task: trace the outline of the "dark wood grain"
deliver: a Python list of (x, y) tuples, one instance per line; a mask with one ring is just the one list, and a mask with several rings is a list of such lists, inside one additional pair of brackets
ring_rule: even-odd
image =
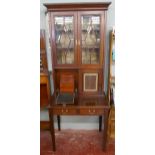
[(106, 151), (106, 147), (107, 143), (106, 144), (107, 140), (107, 136), (108, 132), (107, 134), (108, 126), (108, 121), (109, 109), (104, 109), (104, 118), (103, 121), (104, 127), (103, 131), (104, 129), (103, 136), (103, 151)]
[(61, 3), (55, 4), (57, 3), (53, 4), (55, 3), (51, 4), (44, 4), (45, 7), (46, 5), (47, 10), (50, 11), (70, 11), (85, 10), (85, 11), (92, 10), (107, 10), (109, 6), (112, 3), (110, 2), (97, 2), (92, 3), (63, 3), (59, 4)]
[(50, 122), (50, 129), (52, 140), (53, 147), (53, 151), (56, 151), (55, 138), (54, 124), (53, 115), (53, 114), (50, 110), (49, 114)]

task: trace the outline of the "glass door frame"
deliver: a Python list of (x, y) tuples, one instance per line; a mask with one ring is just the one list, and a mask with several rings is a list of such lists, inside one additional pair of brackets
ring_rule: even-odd
[[(104, 11), (81, 11), (79, 12), (78, 13), (78, 61), (80, 68), (88, 68), (86, 67), (90, 68), (88, 67), (94, 68), (99, 67), (103, 67), (104, 54), (105, 47), (104, 36), (105, 34), (104, 26), (101, 25), (105, 24), (104, 17)], [(99, 59), (99, 63), (97, 64), (82, 64), (82, 53), (81, 49), (82, 41), (81, 37), (82, 33), (81, 20), (81, 16), (83, 16), (84, 15), (93, 15), (91, 16), (96, 15), (94, 16), (99, 15), (100, 17), (100, 34), (104, 34), (104, 35), (101, 35), (100, 38), (100, 44)]]
[[(70, 11), (68, 12), (53, 12), (51, 13), (51, 17), (50, 17), (52, 22), (51, 23), (51, 39), (52, 57), (53, 59), (52, 60), (54, 65), (54, 69), (56, 67), (60, 68), (58, 67), (67, 67), (72, 68), (77, 67), (77, 12)], [(57, 61), (57, 56), (56, 41), (55, 26), (55, 19), (53, 19), (57, 16), (59, 17), (64, 16), (73, 16), (73, 23), (74, 29), (73, 27), (74, 37), (74, 63), (72, 64), (58, 64)]]

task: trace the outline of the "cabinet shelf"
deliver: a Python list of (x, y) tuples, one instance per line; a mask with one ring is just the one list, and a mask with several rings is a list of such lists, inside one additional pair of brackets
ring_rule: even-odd
[(83, 49), (87, 50), (85, 49), (91, 50), (95, 49), (96, 50), (100, 49), (100, 47), (96, 46), (82, 46), (82, 51)]
[(70, 34), (73, 34), (74, 30), (66, 30), (66, 31), (62, 29), (56, 29), (55, 31), (58, 33), (66, 33), (66, 32)]
[(67, 48), (61, 47), (57, 47), (57, 52), (68, 51), (68, 50), (73, 51), (74, 49), (74, 47), (65, 47)]

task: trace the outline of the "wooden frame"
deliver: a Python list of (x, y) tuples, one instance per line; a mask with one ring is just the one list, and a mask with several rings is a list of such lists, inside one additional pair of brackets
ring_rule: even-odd
[(43, 4), (46, 6), (48, 12), (63, 11), (83, 11), (83, 10), (87, 11), (98, 10), (102, 11), (106, 11), (111, 3), (112, 2), (95, 2), (89, 3), (83, 2), (85, 3), (59, 3), (51, 4), (47, 3)]
[(104, 28), (102, 26), (105, 21), (104, 20), (104, 12), (102, 11), (97, 11), (93, 10), (95, 11), (82, 11), (78, 12), (78, 23), (81, 23), (81, 16), (92, 15), (96, 15), (100, 16), (100, 33), (103, 35), (100, 35), (100, 48), (99, 63), (97, 64), (82, 64), (82, 57), (81, 44), (82, 46), (81, 39), (81, 24), (79, 24), (78, 29), (78, 52), (79, 50), (78, 54), (79, 53), (78, 57), (79, 63), (80, 68), (90, 68), (91, 65), (91, 68), (100, 68), (100, 67), (102, 68), (103, 66), (104, 54), (103, 54), (105, 49), (104, 48), (103, 39), (104, 41)]
[[(99, 69), (80, 69), (79, 72), (79, 82), (80, 80), (79, 85), (79, 95), (100, 95), (98, 94), (102, 95), (104, 94), (103, 87), (104, 89), (104, 84), (103, 82), (104, 78), (103, 74), (103, 70)], [(97, 86), (97, 91), (84, 91), (84, 76), (85, 74), (89, 74), (89, 75), (93, 74), (94, 75), (98, 75), (97, 81), (98, 79)]]
[[(98, 90), (98, 73), (84, 73), (83, 78), (83, 91), (86, 92), (97, 92)], [(86, 85), (86, 78), (88, 78), (89, 77), (95, 77), (95, 79), (92, 79), (96, 81), (95, 82), (93, 85), (95, 84), (95, 86), (91, 86), (91, 87), (95, 87), (94, 88), (90, 88), (90, 84), (89, 83), (89, 87), (87, 83)], [(93, 81), (90, 82), (92, 83)], [(89, 88), (87, 88), (88, 86)]]
[[(69, 68), (75, 68), (77, 65), (77, 47), (76, 43), (77, 39), (77, 17), (75, 12), (56, 12), (52, 13), (50, 17), (51, 25), (51, 31), (52, 29), (51, 33), (52, 39), (51, 38), (52, 56), (52, 62), (54, 62), (53, 64), (54, 66), (52, 67), (57, 68), (64, 68), (62, 67)], [(58, 64), (56, 60), (57, 58), (56, 47), (55, 38), (56, 40), (55, 35), (55, 26), (54, 22), (55, 24), (54, 20), (55, 16), (73, 16), (74, 32), (74, 63), (72, 64)]]

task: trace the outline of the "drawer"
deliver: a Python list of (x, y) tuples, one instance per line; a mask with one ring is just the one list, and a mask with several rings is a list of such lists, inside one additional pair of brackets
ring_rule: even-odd
[(53, 112), (54, 114), (65, 115), (72, 115), (77, 114), (77, 109), (73, 108), (53, 108)]
[(104, 111), (104, 109), (98, 108), (80, 108), (80, 114), (83, 115), (103, 115)]

